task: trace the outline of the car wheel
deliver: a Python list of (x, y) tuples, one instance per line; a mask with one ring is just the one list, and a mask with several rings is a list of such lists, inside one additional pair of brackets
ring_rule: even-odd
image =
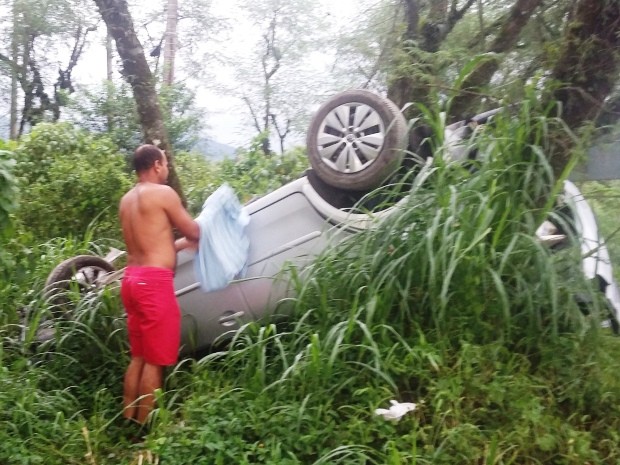
[(52, 305), (59, 306), (68, 302), (66, 291), (76, 286), (81, 295), (97, 288), (102, 277), (116, 270), (112, 264), (100, 257), (88, 255), (80, 255), (68, 259), (56, 266), (49, 275), (45, 283), (45, 293)]
[(407, 140), (407, 124), (405, 118), (393, 102), (369, 91), (363, 90), (349, 90), (336, 95), (322, 105), (312, 119), (307, 135), (307, 146), (310, 163), (312, 167), (323, 181), (331, 186), (347, 190), (365, 190), (378, 187), (398, 168), (403, 158)]

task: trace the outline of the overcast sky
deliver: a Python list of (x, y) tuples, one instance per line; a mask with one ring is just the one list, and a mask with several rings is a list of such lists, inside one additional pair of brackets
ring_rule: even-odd
[[(208, 109), (206, 124), (208, 126), (207, 133), (211, 138), (221, 143), (238, 146), (247, 144), (256, 131), (247, 127), (247, 121), (243, 104), (238, 98), (218, 92), (194, 79), (188, 82), (197, 92), (197, 104)], [(212, 12), (217, 16), (233, 18), (231, 24), (230, 39), (219, 45), (220, 51), (229, 56), (242, 56), (252, 47), (259, 36), (258, 31), (252, 30), (250, 22), (241, 19), (243, 15), (238, 12), (240, 0), (212, 0)], [(100, 43), (92, 45), (74, 71), (74, 81), (80, 83), (97, 83), (105, 79), (105, 49)], [(318, 8), (325, 12), (336, 26), (353, 21), (357, 15), (359, 2), (352, 0), (314, 0)], [(216, 65), (209, 67), (216, 72), (216, 79), (222, 81), (229, 79), (231, 70)], [(317, 73), (325, 68), (325, 62), (317, 59), (316, 63)], [(152, 5), (152, 2), (144, 0), (146, 5)], [(181, 78), (180, 72), (176, 76)], [(146, 53), (151, 52), (147, 48)]]

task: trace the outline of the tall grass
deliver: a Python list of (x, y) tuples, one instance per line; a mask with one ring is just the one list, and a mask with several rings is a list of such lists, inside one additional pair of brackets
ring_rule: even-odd
[(113, 426), (121, 413), (117, 406), (120, 398), (120, 381), (127, 358), (123, 322), (119, 320), (117, 299), (107, 295), (77, 301), (70, 319), (58, 321), (55, 339), (40, 343), (25, 338), (19, 348), (9, 342), (10, 326), (2, 331), (0, 393), (0, 424), (7, 426), (0, 429), (0, 463), (43, 463), (47, 464), (78, 463), (86, 450), (84, 431), (92, 430), (90, 436), (96, 443), (104, 443), (108, 449), (117, 445), (121, 431)]
[(111, 292), (82, 298), (71, 291), (68, 318), (55, 321), (55, 338), (42, 343), (38, 339), (38, 330), (42, 322), (49, 319), (49, 301), (43, 290), (44, 279), (59, 262), (70, 256), (87, 253), (104, 255), (110, 245), (117, 245), (112, 241), (94, 240), (91, 231), (82, 238), (63, 238), (41, 244), (30, 244), (26, 238), (17, 237), (7, 245), (11, 250), (13, 260), (5, 271), (11, 278), (0, 286), (1, 317), (0, 342), (0, 463), (46, 464), (82, 463), (86, 448), (84, 431), (95, 428), (89, 439), (110, 445), (117, 443), (120, 430), (103, 427), (121, 413), (118, 408), (110, 409), (110, 405), (117, 405), (120, 394), (120, 380), (126, 359), (124, 324), (120, 319), (118, 300)]
[[(480, 163), (455, 164), (441, 159), (442, 140), (434, 140), (438, 157), (425, 183), (409, 182), (410, 191), (393, 216), (323, 255), (301, 276), (296, 312), (289, 325), (248, 325), (235, 335), (228, 351), (207, 357), (192, 366), (193, 390), (179, 411), (183, 421), (165, 429), (166, 434), (153, 446), (167, 463), (416, 463), (425, 464), (486, 463), (611, 463), (620, 458), (616, 437), (620, 379), (612, 367), (619, 343), (599, 328), (604, 309), (596, 298), (587, 317), (579, 309), (574, 298), (576, 291), (595, 292), (582, 276), (575, 249), (553, 254), (538, 243), (533, 232), (547, 214), (561, 183), (555, 181), (541, 147), (554, 119), (530, 117), (532, 110), (526, 106), (516, 118), (501, 119), (475, 137)], [(417, 411), (396, 424), (388, 424), (371, 413), (390, 399), (421, 402)]]
[[(576, 292), (594, 295), (595, 290), (582, 276), (577, 248), (552, 253), (538, 244), (533, 235), (559, 189), (541, 149), (552, 119), (531, 117), (537, 112), (526, 107), (514, 118), (501, 118), (474, 138), (480, 162), (452, 163), (442, 157), (443, 140), (435, 138), (435, 162), (395, 190), (403, 196), (391, 217), (322, 254), (311, 267), (298, 273), (294, 314), (285, 322), (250, 323), (236, 333), (227, 348), (198, 360), (186, 359), (171, 370), (152, 417), (146, 443), (137, 449), (125, 440), (130, 432), (115, 424), (120, 411), (120, 379), (125, 362), (123, 325), (116, 296), (77, 301), (74, 318), (61, 324), (55, 344), (31, 353), (3, 345), (0, 400), (6, 432), (0, 431), (0, 463), (53, 463), (279, 464), (550, 464), (617, 463), (620, 459), (620, 376), (615, 368), (620, 352), (619, 342), (599, 326), (604, 306), (594, 297), (588, 315), (582, 314), (574, 298)], [(393, 424), (372, 413), (391, 399), (418, 403), (418, 408)], [(439, 135), (443, 122), (429, 113), (427, 119)]]

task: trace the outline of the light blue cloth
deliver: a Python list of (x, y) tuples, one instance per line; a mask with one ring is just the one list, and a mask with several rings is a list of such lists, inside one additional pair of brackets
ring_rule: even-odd
[(204, 292), (212, 291), (226, 287), (232, 279), (242, 277), (246, 270), (249, 247), (249, 239), (246, 233), (246, 228), (250, 220), (249, 214), (242, 208), (236, 195), (231, 187), (227, 184), (223, 184), (205, 200), (202, 211), (196, 219), (200, 227), (199, 249), (194, 260), (194, 266), (195, 274)]

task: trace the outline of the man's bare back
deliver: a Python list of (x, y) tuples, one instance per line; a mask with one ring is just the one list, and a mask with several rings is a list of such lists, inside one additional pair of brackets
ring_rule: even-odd
[(139, 181), (136, 186), (126, 193), (121, 200), (119, 208), (120, 221), (127, 250), (129, 266), (148, 266), (175, 269), (176, 251), (173, 230), (175, 228), (190, 241), (198, 241), (200, 232), (198, 225), (190, 216), (183, 206), (177, 193), (170, 187), (165, 184), (168, 174), (168, 164), (166, 158), (162, 151), (162, 159), (157, 161), (150, 170), (138, 173)]
[(120, 203), (120, 219), (128, 255), (128, 266), (150, 266), (174, 269), (176, 256), (172, 226), (166, 213), (165, 204), (165, 198), (170, 195), (168, 186), (148, 183), (139, 183), (135, 187), (125, 194)]

